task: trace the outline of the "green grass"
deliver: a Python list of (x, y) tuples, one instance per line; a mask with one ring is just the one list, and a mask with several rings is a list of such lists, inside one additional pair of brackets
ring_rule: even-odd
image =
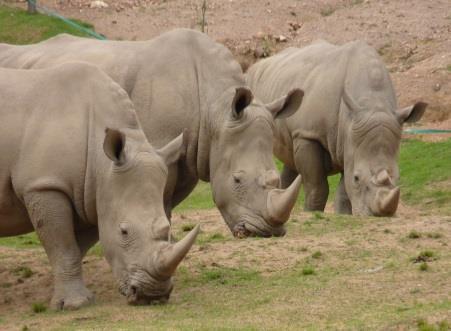
[[(35, 43), (49, 38), (61, 33), (67, 33), (79, 36), (88, 36), (87, 34), (77, 29), (58, 19), (42, 14), (29, 14), (25, 11), (17, 8), (11, 8), (0, 4), (0, 43), (19, 44), (26, 44)], [(76, 23), (86, 28), (93, 29), (93, 25), (73, 19)]]
[(451, 210), (451, 186), (449, 182), (451, 178), (451, 139), (444, 141), (435, 143), (431, 143), (414, 140), (407, 140), (402, 143), (400, 154), (400, 178), (402, 199), (411, 204), (420, 205), (429, 208), (440, 208), (449, 211)]
[[(415, 140), (406, 140), (402, 142), (399, 161), (400, 171), (400, 180), (402, 199), (408, 203), (414, 205), (420, 205), (430, 209), (440, 208), (444, 211), (451, 211), (451, 186), (444, 183), (451, 180), (451, 139), (442, 142), (432, 143)], [(203, 209), (209, 209), (215, 207), (213, 202), (209, 183), (199, 183), (198, 185), (188, 198), (183, 201), (174, 211), (181, 212), (188, 210)], [(328, 178), (330, 190), (329, 197), (329, 201), (333, 201), (338, 183), (341, 175), (335, 175)], [(298, 208), (302, 208), (304, 200), (304, 193), (301, 187), (301, 191), (298, 198)], [(282, 163), (276, 159), (277, 166), (280, 172), (282, 168)], [(314, 217), (319, 219), (325, 217), (320, 213), (315, 213)]]

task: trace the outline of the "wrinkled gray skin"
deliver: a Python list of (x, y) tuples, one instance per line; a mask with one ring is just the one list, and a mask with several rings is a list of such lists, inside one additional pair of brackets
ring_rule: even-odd
[(19, 68), (42, 68), (73, 60), (82, 60), (97, 65), (125, 89), (134, 103), (145, 134), (154, 146), (162, 146), (176, 137), (186, 128), (187, 138), (187, 155), (181, 162), (169, 168), (169, 178), (165, 191), (165, 207), (167, 214), (192, 191), (199, 179), (211, 182), (214, 200), (231, 231), (238, 237), (251, 235), (268, 236), (274, 235), (279, 236), (285, 233), (283, 225), (288, 219), (300, 185), (300, 178), (287, 190), (279, 189), (280, 179), (272, 157), (274, 118), (289, 116), (298, 109), (304, 93), (299, 90), (287, 91), (270, 99), (264, 104), (253, 97), (251, 91), (246, 86), (244, 76), (239, 65), (228, 50), (205, 35), (191, 30), (181, 29), (166, 33), (153, 40), (141, 42), (117, 41), (101, 41), (61, 35), (38, 44), (26, 46), (16, 46), (0, 44), (0, 66)]
[(36, 231), (50, 260), (54, 276), (54, 293), (50, 304), (57, 309), (74, 309), (93, 302), (93, 294), (83, 285), (81, 261), (88, 249), (100, 239), (107, 259), (119, 284), (120, 292), (127, 296), (129, 303), (135, 304), (167, 299), (172, 289), (171, 275), (192, 244), (198, 229), (176, 244), (168, 242), (170, 226), (164, 211), (163, 194), (168, 171), (165, 163), (175, 163), (184, 151), (183, 138), (179, 137), (161, 150), (155, 151), (148, 142), (139, 124), (132, 104), (125, 91), (96, 67), (81, 63), (72, 63), (45, 70), (26, 70), (0, 69), (0, 128), (0, 236), (11, 236)]
[(395, 92), (387, 70), (375, 50), (363, 42), (359, 41), (337, 46), (321, 41), (302, 49), (289, 48), (274, 56), (259, 62), (251, 67), (247, 75), (247, 83), (261, 100), (266, 101), (295, 87), (301, 87), (306, 94), (299, 111), (288, 120), (282, 119), (276, 121), (276, 132), (275, 154), (285, 164), (282, 176), (283, 186), (288, 185), (298, 173), (302, 175), (306, 197), (305, 210), (324, 210), (329, 191), (327, 176), (340, 172), (341, 178), (336, 197), (335, 208), (337, 212), (364, 215), (390, 216), (394, 214), (397, 208), (399, 197), (399, 189), (396, 185), (399, 177), (397, 159), (403, 123), (416, 121), (422, 117), (427, 105), (421, 102), (409, 107), (398, 109)]

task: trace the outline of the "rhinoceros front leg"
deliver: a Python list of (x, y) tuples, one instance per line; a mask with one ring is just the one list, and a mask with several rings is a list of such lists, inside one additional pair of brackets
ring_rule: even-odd
[(24, 197), (29, 216), (49, 258), (54, 276), (54, 291), (51, 303), (52, 308), (59, 309), (75, 309), (93, 302), (93, 295), (85, 286), (82, 279), (81, 258), (81, 253), (75, 237), (73, 221), (73, 210), (70, 201), (66, 195), (57, 191), (39, 191), (29, 193)]
[(304, 209), (308, 211), (323, 211), (326, 204), (329, 192), (329, 188), (327, 178), (327, 173), (325, 167), (325, 152), (321, 145), (316, 141), (300, 138), (299, 138), (294, 141), (294, 159), (296, 167), (302, 178), (305, 195)]
[(345, 214), (352, 214), (352, 208), (351, 203), (345, 189), (344, 180), (344, 176), (342, 173), (339, 184), (337, 188), (334, 206), (335, 210), (336, 213)]

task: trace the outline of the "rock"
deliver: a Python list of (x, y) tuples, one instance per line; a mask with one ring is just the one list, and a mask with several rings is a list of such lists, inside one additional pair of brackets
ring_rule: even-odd
[(441, 84), (440, 83), (436, 83), (435, 85), (434, 83), (433, 90), (436, 92), (440, 91), (441, 87)]
[(105, 8), (109, 7), (108, 4), (103, 1), (97, 0), (96, 1), (92, 1), (89, 6), (90, 8), (94, 9)]
[(281, 42), (287, 42), (287, 37), (283, 36), (284, 35), (280, 35), (274, 39), (276, 39), (276, 41)]
[(265, 52), (263, 48), (264, 47), (258, 46), (254, 51), (254, 57), (257, 58), (261, 58), (265, 56)]

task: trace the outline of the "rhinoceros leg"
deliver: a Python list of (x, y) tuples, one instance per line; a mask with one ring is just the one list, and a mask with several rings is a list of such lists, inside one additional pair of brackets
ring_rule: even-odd
[(96, 227), (91, 227), (89, 228), (84, 229), (77, 231), (76, 232), (76, 237), (77, 243), (79, 247), (81, 256), (83, 258), (86, 254), (88, 250), (98, 242), (99, 238), (98, 228)]
[(323, 211), (326, 204), (329, 192), (329, 188), (327, 178), (327, 173), (325, 167), (325, 152), (321, 145), (316, 141), (300, 138), (299, 138), (294, 141), (294, 159), (296, 167), (302, 178), (305, 195), (304, 209), (308, 211)]
[(93, 295), (85, 286), (82, 281), (81, 258), (81, 253), (75, 237), (73, 221), (73, 210), (70, 202), (66, 195), (57, 191), (36, 191), (25, 195), (25, 203), (31, 220), (49, 258), (54, 276), (54, 291), (51, 303), (52, 307), (56, 309), (75, 309), (93, 302)]
[(352, 208), (351, 203), (345, 189), (344, 180), (344, 176), (342, 173), (339, 184), (337, 188), (334, 206), (335, 210), (336, 213), (345, 214), (352, 214)]
[(285, 189), (290, 186), (293, 181), (295, 180), (298, 175), (298, 172), (294, 170), (293, 170), (285, 165), (284, 165), (281, 176), (281, 188)]

